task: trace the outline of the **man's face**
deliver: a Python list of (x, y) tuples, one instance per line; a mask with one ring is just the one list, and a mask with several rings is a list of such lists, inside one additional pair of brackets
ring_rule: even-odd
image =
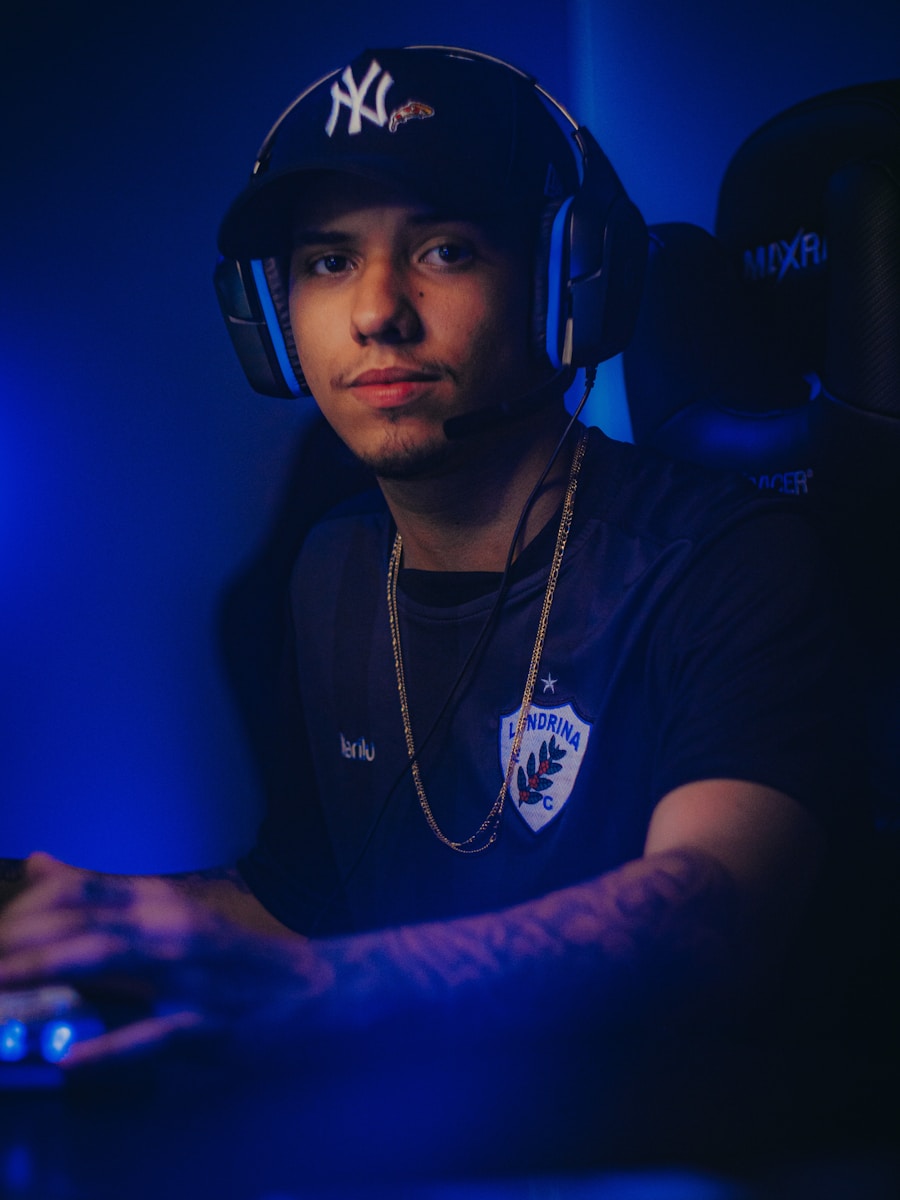
[(539, 380), (529, 347), (533, 251), (525, 238), (442, 216), (393, 187), (336, 175), (319, 182), (297, 215), (290, 285), (291, 323), (305, 378), (324, 415), (351, 450), (385, 479), (422, 476), (451, 464), (467, 448), (467, 439), (451, 444), (443, 432), (444, 420), (529, 391)]

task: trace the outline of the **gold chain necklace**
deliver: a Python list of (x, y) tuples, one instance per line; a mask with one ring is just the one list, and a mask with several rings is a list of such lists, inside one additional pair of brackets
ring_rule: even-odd
[(402, 550), (402, 536), (396, 533), (389, 562), (387, 582), (387, 603), (394, 660), (403, 726), (412, 775), (419, 803), (429, 828), (442, 843), (458, 853), (473, 854), (486, 850), (496, 841), (513, 771), (518, 758), (531, 705), (553, 599), (573, 517), (575, 494), (588, 436), (585, 430), (574, 451), (561, 518), (519, 716), (506, 772), (498, 797), (478, 829), (466, 839), (458, 842), (448, 838), (440, 828), (427, 799), (416, 755), (410, 717), (401, 647), (397, 601), (397, 588)]

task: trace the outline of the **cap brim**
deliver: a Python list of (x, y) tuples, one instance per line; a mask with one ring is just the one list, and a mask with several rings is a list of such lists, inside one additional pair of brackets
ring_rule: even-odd
[(485, 204), (483, 196), (476, 210), (472, 202), (473, 191), (467, 180), (449, 191), (444, 185), (437, 194), (429, 194), (414, 171), (396, 160), (360, 157), (336, 169), (333, 161), (313, 161), (278, 175), (268, 175), (257, 187), (252, 183), (238, 196), (225, 215), (218, 232), (218, 247), (223, 256), (241, 260), (278, 256), (290, 252), (292, 230), (301, 204), (314, 179), (326, 175), (345, 175), (398, 186), (421, 202), (451, 209), (461, 217), (491, 211), (498, 206)]

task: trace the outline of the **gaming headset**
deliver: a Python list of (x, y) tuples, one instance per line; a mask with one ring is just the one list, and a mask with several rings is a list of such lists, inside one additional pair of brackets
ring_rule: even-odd
[[(346, 153), (346, 165), (337, 167), (309, 149), (313, 135), (333, 154), (333, 143), (322, 116), (330, 104), (332, 126), (351, 102), (369, 125), (385, 127), (387, 118), (384, 96), (395, 80), (381, 62), (392, 66), (399, 80), (410, 62), (422, 99), (409, 100), (391, 114), (390, 131), (396, 122), (427, 126), (441, 92), (443, 71), (444, 109), (470, 102), (470, 92), (478, 106), (454, 119), (463, 173), (471, 155), (468, 141), (480, 139), (485, 152), (485, 162), (504, 159), (504, 141), (493, 124), (494, 114), (515, 105), (514, 121), (509, 125), (510, 162), (515, 154), (536, 159), (529, 166), (536, 181), (538, 168), (554, 185), (544, 186), (542, 195), (533, 182), (514, 190), (507, 177), (509, 203), (517, 203), (529, 185), (542, 205), (535, 290), (534, 352), (556, 370), (570, 375), (575, 368), (592, 367), (625, 349), (638, 315), (647, 253), (647, 227), (589, 129), (582, 126), (527, 73), (487, 54), (440, 45), (366, 52), (351, 64), (320, 79), (297, 97), (266, 135), (247, 186), (228, 210), (219, 232), (220, 257), (215, 271), (215, 290), (240, 362), (254, 391), (277, 398), (308, 394), (288, 318), (288, 256), (290, 255), (286, 209), (294, 203), (302, 174), (311, 170), (356, 169), (356, 142)], [(411, 176), (410, 187), (430, 177), (427, 146), (418, 159), (415, 138), (425, 138), (417, 127), (403, 148), (417, 172)], [(544, 143), (552, 147), (551, 153), (566, 147), (555, 170), (531, 148)], [(474, 64), (475, 88), (465, 88), (459, 80), (460, 64)], [(373, 133), (392, 154), (401, 142)], [(362, 89), (379, 79), (377, 93), (370, 98)], [(443, 171), (445, 157), (433, 157), (434, 170)], [(360, 148), (357, 158), (365, 175), (365, 156)]]

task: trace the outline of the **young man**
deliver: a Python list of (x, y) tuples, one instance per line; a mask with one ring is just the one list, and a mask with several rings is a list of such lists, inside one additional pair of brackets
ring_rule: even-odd
[(374, 473), (380, 490), (337, 509), (308, 536), (293, 576), (283, 779), (253, 851), (218, 880), (119, 880), (86, 874), (39, 855), (29, 860), (29, 885), (0, 923), (0, 985), (139, 977), (149, 1010), (132, 1023), (72, 1049), (70, 1065), (117, 1055), (189, 1030), (239, 1033), (262, 1022), (265, 1054), (303, 1058), (327, 1032), (364, 1047), (387, 1030), (397, 1045), (529, 1043), (583, 1048), (629, 1027), (645, 1037), (663, 1019), (695, 1033), (752, 1010), (758, 984), (778, 965), (811, 897), (848, 784), (840, 658), (814, 543), (797, 506), (759, 498), (749, 485), (659, 460), (570, 423), (562, 399), (572, 371), (620, 350), (637, 303), (643, 227), (591, 136), (569, 129), (530, 80), (505, 65), (465, 52), (418, 49), (368, 52), (303, 95), (276, 126), (221, 230), (220, 292), (244, 367), (262, 391), (310, 391), (335, 432)]

